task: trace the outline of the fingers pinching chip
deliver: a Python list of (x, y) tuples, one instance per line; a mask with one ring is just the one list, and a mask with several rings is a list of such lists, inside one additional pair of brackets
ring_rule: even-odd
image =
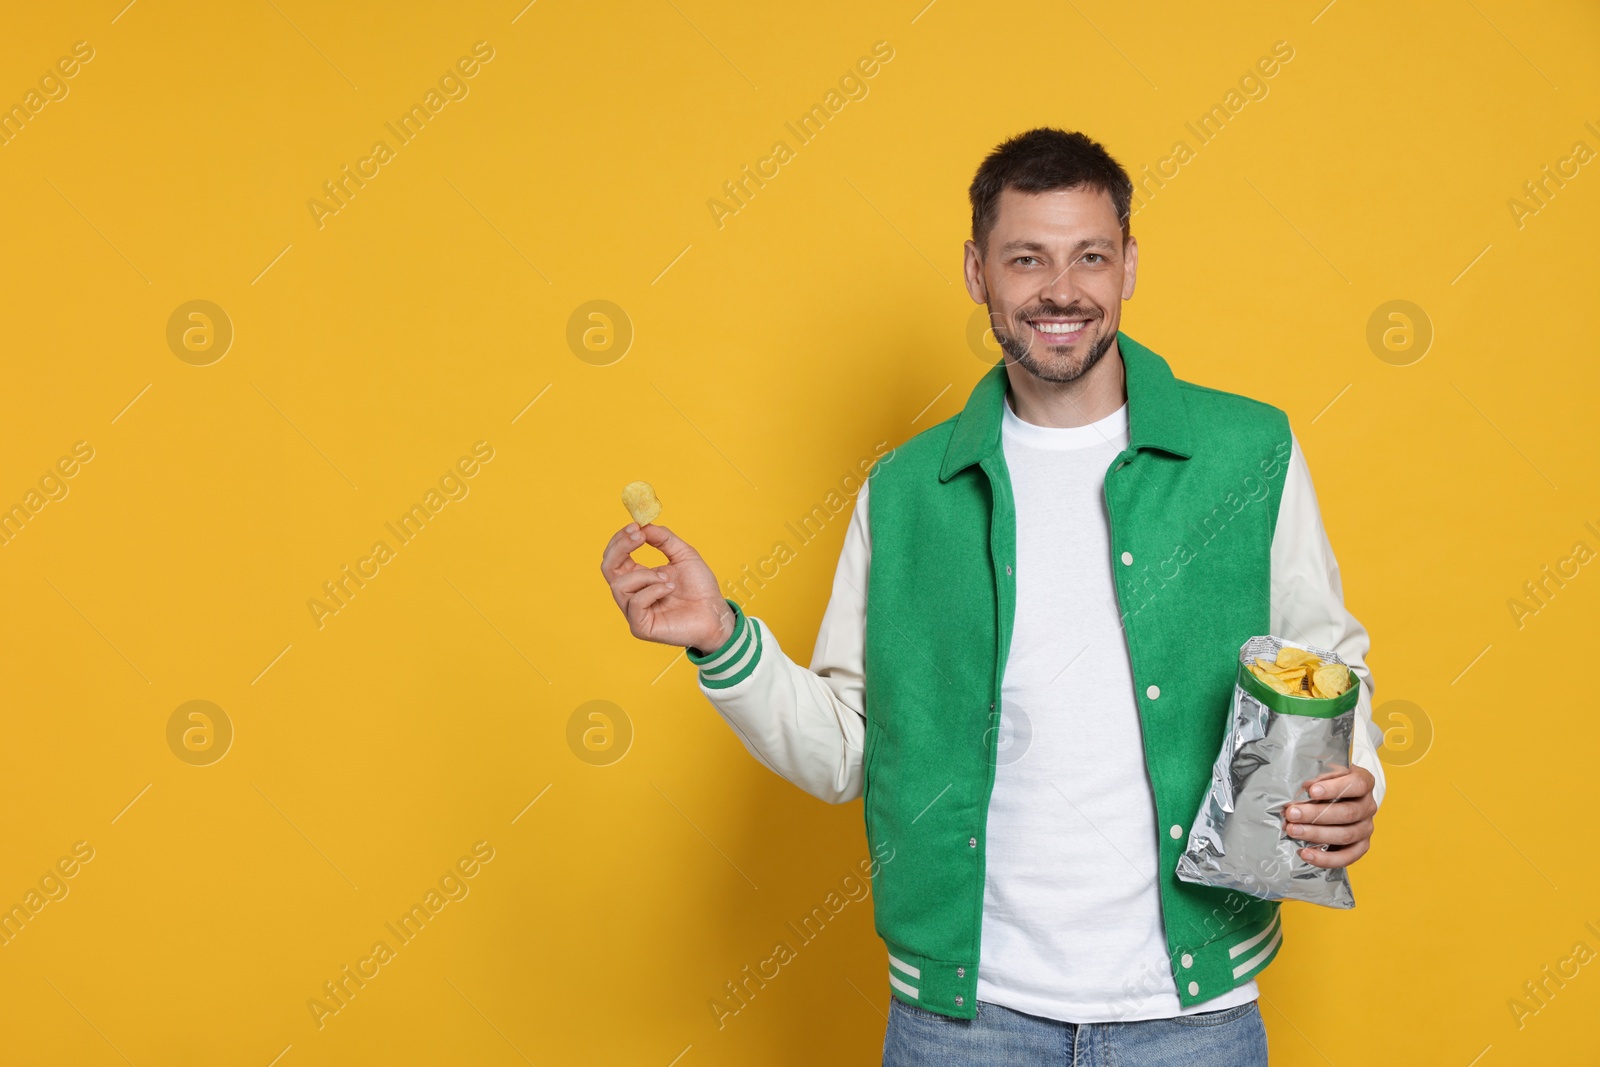
[(635, 481), (627, 485), (622, 492), (622, 500), (634, 521), (641, 526), (651, 523), (662, 512), (662, 504), (650, 483), (643, 481)]

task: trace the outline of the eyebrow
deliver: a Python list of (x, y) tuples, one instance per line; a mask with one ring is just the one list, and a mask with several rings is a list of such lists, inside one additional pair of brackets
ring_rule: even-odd
[[(1041, 243), (1031, 240), (1013, 240), (1003, 245), (1000, 250), (1000, 255), (1007, 255), (1017, 252), (1044, 252), (1049, 250)], [(1103, 237), (1081, 239), (1071, 250), (1075, 253), (1080, 252), (1093, 248), (1115, 249), (1115, 243)]]

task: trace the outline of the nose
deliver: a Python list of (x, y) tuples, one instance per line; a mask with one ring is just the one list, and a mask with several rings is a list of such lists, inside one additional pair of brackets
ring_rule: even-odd
[(1068, 265), (1062, 267), (1051, 276), (1042, 280), (1038, 294), (1039, 301), (1063, 308), (1070, 306), (1076, 298), (1078, 291), (1073, 279), (1073, 274)]

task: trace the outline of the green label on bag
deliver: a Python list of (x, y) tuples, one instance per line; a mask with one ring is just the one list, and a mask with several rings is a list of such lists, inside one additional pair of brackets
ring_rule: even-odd
[(1335, 717), (1355, 707), (1359, 697), (1359, 682), (1347, 666), (1345, 670), (1350, 674), (1350, 687), (1336, 698), (1297, 697), (1278, 692), (1259, 679), (1241, 662), (1237, 669), (1237, 684), (1254, 699), (1277, 713), (1327, 718)]

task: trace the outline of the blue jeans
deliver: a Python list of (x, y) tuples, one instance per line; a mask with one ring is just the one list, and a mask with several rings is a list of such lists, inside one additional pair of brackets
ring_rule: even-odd
[(908, 1005), (893, 995), (884, 1048), (883, 1067), (1113, 1067), (1266, 1067), (1269, 1058), (1264, 1023), (1255, 1001), (1222, 1010), (1158, 1020), (1073, 1024), (1033, 1016), (979, 1000), (974, 1020), (954, 1019)]

